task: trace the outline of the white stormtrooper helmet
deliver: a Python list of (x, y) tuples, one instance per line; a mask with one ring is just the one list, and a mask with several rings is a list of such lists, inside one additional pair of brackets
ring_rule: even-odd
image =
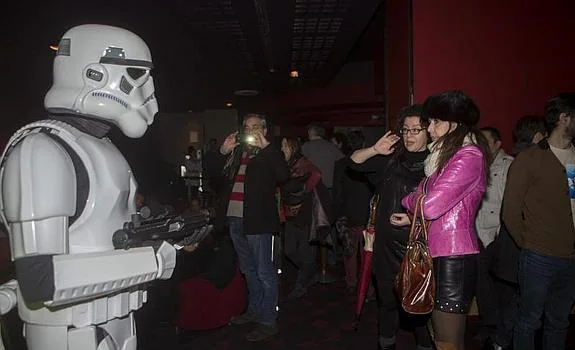
[(126, 136), (133, 138), (141, 137), (153, 121), (158, 108), (154, 93), (154, 84), (150, 72), (153, 66), (149, 48), (141, 38), (133, 33), (124, 29), (105, 25), (81, 25), (71, 29), (64, 34), (59, 44), (53, 71), (53, 85), (45, 97), (44, 103), (47, 110), (52, 113), (71, 113), (105, 120), (116, 124)]

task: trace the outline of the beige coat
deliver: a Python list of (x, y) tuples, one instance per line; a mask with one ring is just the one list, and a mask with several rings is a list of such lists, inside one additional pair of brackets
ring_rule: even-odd
[(484, 247), (486, 247), (493, 242), (499, 231), (501, 225), (500, 218), (501, 209), (508, 171), (513, 160), (513, 157), (500, 150), (493, 161), (490, 167), (489, 182), (482, 202), (476, 218), (476, 226), (478, 235)]

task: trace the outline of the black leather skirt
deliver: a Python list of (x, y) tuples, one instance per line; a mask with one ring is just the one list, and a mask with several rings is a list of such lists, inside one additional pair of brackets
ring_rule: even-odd
[(477, 272), (477, 254), (467, 255), (443, 257), (438, 257), (433, 259), (434, 275), (436, 287), (435, 309), (442, 312), (468, 314), (476, 290)]

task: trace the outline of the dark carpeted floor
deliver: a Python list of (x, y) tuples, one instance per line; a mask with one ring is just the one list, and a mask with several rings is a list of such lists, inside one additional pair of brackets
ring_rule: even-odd
[[(175, 328), (169, 323), (166, 310), (173, 301), (171, 296), (165, 295), (154, 298), (138, 313), (139, 350), (151, 350), (170, 349), (179, 350), (212, 349), (322, 349), (330, 350), (349, 349), (376, 349), (377, 330), (376, 309), (376, 301), (367, 302), (358, 332), (353, 330), (352, 325), (355, 296), (347, 294), (343, 281), (327, 285), (317, 285), (311, 288), (306, 296), (296, 301), (287, 301), (286, 297), (292, 285), (295, 273), (289, 266), (284, 266), (284, 272), (280, 277), (280, 315), (279, 322), (280, 334), (272, 339), (261, 343), (248, 343), (243, 336), (250, 330), (250, 326), (227, 326), (213, 331), (196, 333), (182, 332), (178, 335)], [(16, 313), (12, 312), (5, 320), (12, 345), (9, 349), (25, 349), (21, 336), (21, 330)], [(467, 332), (467, 350), (480, 350), (482, 341), (478, 333), (478, 321), (476, 317), (469, 317)], [(416, 348), (413, 336), (408, 332), (402, 330), (398, 336), (398, 350), (410, 350)], [(567, 349), (575, 349), (575, 333), (572, 325)], [(49, 345), (45, 349), (50, 350)]]
[[(353, 318), (355, 302), (355, 295), (348, 295), (343, 281), (327, 285), (317, 285), (310, 289), (307, 295), (298, 300), (285, 300), (294, 280), (295, 270), (289, 266), (284, 266), (283, 273), (280, 277), (280, 311), (279, 322), (280, 334), (272, 339), (261, 343), (250, 343), (244, 339), (244, 335), (250, 330), (252, 326), (228, 326), (208, 332), (192, 333), (185, 332), (180, 336), (178, 346), (171, 328), (152, 337), (142, 348), (148, 350), (176, 348), (180, 350), (207, 349), (330, 349), (336, 350), (345, 349), (376, 349), (377, 329), (377, 310), (375, 301), (371, 301), (366, 304), (365, 310), (358, 331), (353, 331)], [(471, 316), (468, 320), (466, 350), (480, 350), (483, 340), (479, 332), (479, 322), (477, 317)], [(397, 350), (415, 349), (415, 342), (411, 332), (401, 331), (398, 337)], [(571, 332), (568, 349), (575, 349), (575, 332)]]
[[(250, 326), (229, 326), (213, 331), (182, 338), (181, 348), (186, 350), (197, 349), (329, 349), (337, 350), (342, 349), (376, 349), (377, 331), (377, 310), (375, 301), (367, 302), (358, 330), (354, 331), (353, 327), (355, 296), (348, 294), (343, 281), (327, 285), (318, 284), (310, 289), (304, 297), (298, 300), (285, 300), (292, 286), (294, 271), (290, 268), (284, 266), (284, 272), (280, 279), (280, 311), (279, 322), (280, 334), (272, 339), (260, 344), (248, 343), (243, 337), (250, 330)], [(415, 348), (414, 338), (410, 332), (402, 331), (398, 336), (398, 350)], [(473, 347), (473, 335), (469, 334), (469, 349), (479, 349), (477, 345)], [(474, 319), (471, 323), (478, 323)]]

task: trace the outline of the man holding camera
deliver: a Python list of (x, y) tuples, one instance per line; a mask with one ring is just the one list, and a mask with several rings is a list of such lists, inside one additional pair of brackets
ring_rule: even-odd
[(242, 133), (233, 133), (226, 138), (220, 149), (221, 154), (228, 156), (224, 169), (226, 184), (219, 217), (227, 217), (230, 233), (239, 261), (240, 268), (247, 281), (249, 296), (248, 307), (245, 313), (231, 319), (232, 324), (256, 323), (256, 327), (246, 335), (246, 340), (256, 342), (266, 339), (278, 333), (276, 304), (278, 295), (277, 272), (272, 259), (272, 240), (273, 234), (280, 232), (281, 228), (275, 194), (277, 185), (289, 179), (289, 169), (281, 151), (272, 147), (266, 138), (267, 130), (265, 117), (258, 114), (248, 114), (244, 117)]

